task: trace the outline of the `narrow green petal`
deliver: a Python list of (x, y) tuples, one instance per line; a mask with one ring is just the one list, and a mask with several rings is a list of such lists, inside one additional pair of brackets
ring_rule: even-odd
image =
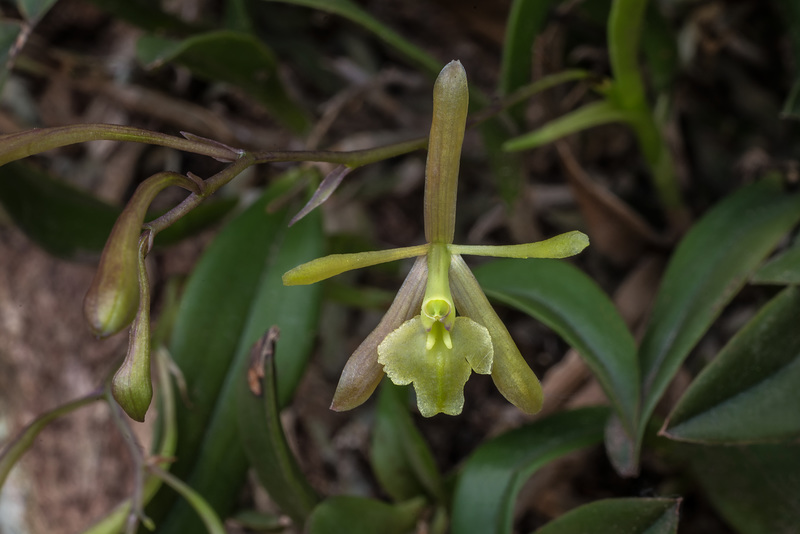
[(384, 365), (384, 370), (394, 384), (401, 385), (414, 384), (420, 413), (427, 418), (439, 413), (458, 415), (462, 410), (464, 402), (463, 388), (473, 369), (481, 374), (488, 374), (492, 367), (492, 343), (487, 329), (474, 321), (464, 317), (456, 318), (451, 332), (452, 348), (448, 348), (441, 338), (429, 348), (427, 344), (428, 333), (419, 315), (418, 316), (406, 322), (387, 336), (378, 348), (378, 362)]
[(386, 336), (419, 312), (425, 290), (427, 275), (426, 257), (419, 257), (414, 264), (390, 307), (378, 325), (360, 345), (348, 360), (342, 373), (330, 408), (339, 412), (357, 407), (368, 399), (382, 379), (384, 373), (383, 368), (378, 362), (378, 346)]
[(454, 255), (451, 260), (451, 290), (458, 312), (485, 326), (491, 336), (493, 348), (492, 378), (497, 388), (506, 399), (526, 413), (536, 413), (541, 409), (543, 401), (543, 393), (538, 379), (525, 361), (506, 328), (494, 310), (474, 277), (460, 255)]
[(452, 61), (442, 69), (435, 83), (433, 99), (433, 115), (427, 153), (424, 216), (426, 241), (452, 243), (454, 234), (457, 181), (469, 99), (467, 81), (465, 70), (459, 61)]
[(428, 250), (429, 244), (378, 251), (372, 251), (348, 254), (336, 254), (316, 259), (296, 267), (287, 272), (283, 276), (283, 282), (285, 286), (306, 285), (318, 282), (347, 271), (426, 254)]
[(576, 255), (586, 248), (589, 244), (588, 236), (578, 231), (571, 231), (539, 242), (515, 245), (497, 246), (484, 246), (458, 245), (452, 244), (447, 246), (452, 254), (457, 254), (514, 258), (564, 258)]

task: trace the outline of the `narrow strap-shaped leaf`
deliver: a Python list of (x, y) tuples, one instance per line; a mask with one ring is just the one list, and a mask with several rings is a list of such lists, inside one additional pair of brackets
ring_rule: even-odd
[(642, 418), (647, 420), (670, 381), (689, 352), (758, 265), (800, 218), (800, 195), (786, 193), (779, 179), (767, 179), (740, 190), (721, 202), (698, 222), (682, 241), (671, 259), (658, 293), (651, 318), (640, 348), (644, 400)]
[(531, 132), (507, 141), (503, 146), (504, 150), (512, 152), (531, 149), (547, 144), (563, 137), (592, 127), (615, 122), (629, 122), (635, 120), (636, 114), (619, 108), (615, 103), (609, 100), (600, 100), (586, 105), (551, 121)]
[(800, 239), (795, 239), (791, 246), (780, 254), (768, 261), (757, 271), (753, 275), (750, 280), (751, 283), (762, 284), (775, 284), (779, 285), (790, 284), (800, 284)]
[(303, 111), (289, 96), (285, 90), (278, 74), (277, 62), (270, 48), (252, 34), (223, 30), (195, 35), (179, 42), (156, 35), (144, 35), (137, 44), (137, 52), (141, 61), (147, 65), (155, 67), (168, 62), (173, 62), (183, 65), (200, 77), (230, 83), (243, 90), (259, 101), (279, 120), (294, 131), (300, 133), (308, 127), (308, 119)]
[[(534, 40), (541, 30), (549, 10), (555, 2), (554, 0), (514, 0), (511, 6), (507, 21), (501, 67), (500, 90), (503, 95), (508, 95), (527, 84), (531, 82), (531, 72), (533, 44)], [(522, 106), (515, 106), (510, 112), (517, 118), (521, 118)]]
[(800, 445), (796, 444), (778, 445), (720, 446), (683, 445), (679, 449), (688, 457), (693, 475), (716, 510), (735, 531), (744, 534), (796, 534), (800, 520), (800, 507), (797, 502), (800, 491)]
[(278, 404), (278, 393), (275, 364), (275, 349), (282, 350), (284, 344), (278, 343), (278, 328), (273, 328), (255, 344), (251, 353), (251, 362), (247, 375), (240, 376), (237, 399), (237, 414), (240, 433), (245, 452), (261, 483), (283, 512), (293, 519), (296, 524), (301, 527), (319, 499), (303, 474), (289, 446), (283, 431)]
[(576, 508), (535, 531), (535, 534), (676, 534), (679, 516), (678, 511), (682, 499), (658, 498), (617, 498), (596, 501)]
[(569, 264), (553, 260), (533, 259), (529, 260), (498, 260), (475, 269), (475, 274), (487, 295), (527, 313), (552, 328), (580, 353), (595, 375), (630, 432), (634, 429), (638, 412), (639, 392), (637, 384), (639, 373), (634, 339), (612, 302), (588, 276)]
[(781, 293), (766, 305), (726, 346), (693, 382), (670, 415), (661, 434), (673, 439), (724, 444), (795, 439), (800, 437), (800, 410), (792, 408), (800, 406), (800, 332), (796, 321), (800, 315), (800, 288), (792, 286)]
[(535, 471), (556, 458), (573, 451), (602, 441), (603, 426), (608, 415), (607, 408), (586, 408), (569, 412), (563, 412), (519, 428), (484, 443), (468, 459), (456, 483), (453, 501), (452, 520), (452, 534), (511, 534), (513, 513), (517, 494), (522, 486)]
[[(279, 277), (289, 267), (321, 254), (321, 221), (315, 212), (287, 230), (288, 208), (267, 214), (266, 205), (286, 192), (289, 182), (272, 186), (262, 198), (223, 229), (198, 263), (187, 285), (172, 336), (171, 353), (184, 374), (191, 406), (178, 404), (178, 445), (171, 471), (194, 487), (222, 515), (228, 513), (244, 480), (247, 462), (238, 431), (235, 400), (241, 377), (247, 366), (250, 346), (271, 326), (276, 324), (281, 328), (285, 344), (297, 350), (286, 350), (277, 356), (279, 398), (282, 405), (289, 400), (303, 371), (314, 336), (308, 317), (315, 319), (320, 287), (284, 288)], [(191, 531), (191, 527), (201, 528), (192, 511), (184, 504), (178, 503), (164, 524), (163, 520), (173, 502), (161, 494), (147, 510), (165, 534)], [(282, 313), (282, 307), (291, 302), (292, 306), (309, 311), (309, 315), (293, 316)]]

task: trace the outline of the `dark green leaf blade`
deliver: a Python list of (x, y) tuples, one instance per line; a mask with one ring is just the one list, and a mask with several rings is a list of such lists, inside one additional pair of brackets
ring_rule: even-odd
[(303, 132), (308, 126), (308, 120), (303, 110), (289, 98), (278, 75), (278, 65), (273, 53), (263, 42), (249, 34), (223, 30), (196, 35), (182, 41), (177, 41), (154, 35), (147, 35), (141, 38), (137, 45), (138, 58), (147, 66), (156, 67), (168, 62), (174, 62), (186, 67), (200, 77), (229, 83), (240, 88), (258, 100), (280, 121), (297, 133)]
[(800, 288), (792, 286), (783, 291), (764, 307), (755, 318), (738, 333), (694, 381), (673, 410), (661, 434), (674, 439), (699, 442), (724, 444), (795, 439), (800, 437), (800, 411), (792, 408), (800, 406), (800, 331), (797, 327), (797, 319), (800, 315)]
[(572, 510), (537, 530), (534, 534), (677, 534), (680, 499), (660, 498), (618, 498), (600, 500), (584, 505)]
[(796, 534), (800, 519), (800, 445), (713, 446), (685, 445), (679, 448), (688, 454), (693, 474), (711, 502), (724, 519), (741, 534)]
[(74, 258), (87, 253), (95, 253), (102, 250), (113, 225), (121, 210), (102, 201), (28, 164), (21, 162), (12, 162), (0, 167), (0, 202), (16, 224), (28, 237), (50, 253), (63, 258)]
[[(121, 210), (24, 162), (12, 162), (0, 167), (0, 203), (14, 222), (29, 238), (51, 254), (66, 259), (78, 259), (100, 253)], [(156, 245), (163, 246), (175, 243), (216, 223), (236, 205), (237, 199), (212, 199), (205, 202), (158, 235), (155, 241)]]
[(408, 388), (396, 386), (385, 379), (380, 390), (370, 450), (370, 462), (377, 478), (383, 488), (395, 501), (400, 502), (422, 495), (441, 501), (445, 498), (442, 480), (429, 447), (415, 426), (408, 410)]
[[(319, 499), (302, 472), (284, 434), (278, 403), (278, 384), (276, 379), (275, 354), (278, 331), (276, 327), (263, 336), (252, 349), (249, 368), (246, 375), (241, 376), (236, 402), (239, 431), (246, 454), (262, 485), (284, 513), (291, 517), (297, 526), (301, 527)], [(305, 315), (309, 324), (315, 320), (316, 310), (308, 307), (300, 310), (284, 310), (284, 313)], [(277, 350), (297, 351), (296, 347), (280, 342)]]
[[(506, 31), (502, 59), (500, 85), (501, 94), (508, 95), (531, 81), (531, 66), (533, 62), (533, 48), (534, 40), (541, 30), (550, 8), (556, 2), (553, 0), (513, 0), (506, 25)], [(508, 111), (520, 122), (523, 106), (519, 104)]]
[(309, 520), (307, 531), (311, 534), (339, 534), (343, 533), (352, 534), (408, 534), (414, 531), (420, 513), (424, 506), (424, 499), (417, 499), (400, 504), (392, 505), (379, 501), (362, 497), (348, 496), (331, 497), (324, 501), (316, 507)]
[(774, 284), (779, 285), (796, 284), (800, 284), (800, 239), (796, 239), (789, 248), (767, 262), (752, 276), (750, 282), (758, 284)]
[(475, 269), (475, 275), (488, 296), (531, 315), (553, 329), (581, 354), (597, 378), (629, 432), (633, 432), (638, 412), (639, 392), (637, 383), (639, 375), (635, 342), (630, 332), (611, 301), (590, 278), (571, 265), (563, 261), (538, 259), (520, 260), (497, 260)]
[(597, 407), (560, 413), (519, 428), (486, 442), (477, 449), (467, 461), (456, 483), (452, 515), (452, 533), (457, 534), (506, 534), (512, 531), (512, 518), (517, 493), (532, 473), (553, 459), (573, 451), (602, 441), (604, 425), (609, 413), (608, 409)]
[(643, 397), (642, 420), (647, 420), (686, 356), (720, 313), (766, 256), (800, 218), (800, 195), (785, 192), (779, 179), (769, 178), (742, 189), (721, 202), (701, 219), (683, 239), (671, 259), (658, 293), (651, 318), (640, 348), (640, 356), (643, 383), (642, 390)]
[[(247, 462), (238, 431), (235, 400), (241, 377), (246, 370), (249, 347), (271, 326), (276, 323), (285, 333), (284, 340), (290, 345), (293, 336), (299, 346), (309, 347), (314, 337), (304, 327), (302, 318), (278, 315), (282, 307), (273, 300), (283, 286), (280, 279), (284, 265), (309, 260), (319, 255), (321, 247), (320, 218), (311, 216), (287, 230), (289, 212), (287, 208), (267, 213), (267, 205), (286, 191), (292, 180), (271, 187), (263, 197), (225, 227), (200, 260), (188, 282), (172, 337), (171, 354), (183, 372), (192, 406), (178, 405), (177, 415), (179, 440), (172, 471), (201, 493), (222, 516), (228, 512), (244, 479)], [(279, 397), (284, 404), (290, 398), (308, 358), (288, 350), (278, 356)], [(179, 502), (160, 532), (186, 532), (190, 525), (200, 528), (190, 509)], [(167, 495), (150, 511), (157, 522), (165, 515), (171, 503)], [(317, 302), (319, 289), (309, 285), (311, 293), (292, 297)]]

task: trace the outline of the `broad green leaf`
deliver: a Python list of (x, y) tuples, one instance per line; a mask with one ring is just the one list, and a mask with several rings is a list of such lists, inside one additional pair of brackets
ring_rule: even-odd
[(370, 462), (376, 477), (384, 490), (394, 501), (401, 502), (422, 495), (441, 501), (444, 497), (443, 483), (429, 447), (414, 424), (408, 409), (408, 388), (393, 385), (390, 381), (384, 380), (380, 391), (370, 450)]
[(647, 421), (671, 380), (690, 351), (760, 263), (800, 218), (800, 195), (785, 192), (779, 179), (766, 179), (742, 189), (725, 199), (703, 217), (686, 235), (677, 248), (666, 270), (640, 350), (643, 402), (641, 422)]
[(504, 150), (512, 152), (531, 149), (550, 143), (567, 135), (600, 125), (615, 122), (631, 122), (637, 117), (634, 113), (622, 110), (609, 100), (601, 100), (586, 105), (549, 122), (533, 131), (510, 140), (504, 144)]
[(760, 284), (775, 284), (779, 285), (796, 284), (800, 284), (800, 239), (795, 239), (794, 243), (787, 249), (766, 263), (751, 277), (750, 282)]
[(721, 516), (740, 534), (796, 534), (800, 520), (800, 507), (797, 500), (800, 495), (800, 445), (711, 446), (685, 445), (679, 450), (685, 450), (691, 459), (690, 465), (695, 478)]
[[(239, 430), (246, 455), (260, 482), (283, 513), (290, 517), (300, 529), (319, 499), (303, 473), (286, 439), (281, 422), (278, 402), (278, 386), (275, 369), (275, 352), (290, 351), (302, 359), (309, 350), (313, 336), (309, 332), (316, 318), (316, 306), (311, 306), (301, 301), (281, 308), (281, 313), (304, 317), (305, 339), (298, 339), (289, 332), (289, 341), (278, 341), (278, 329), (272, 329), (259, 340), (251, 351), (250, 365), (246, 374), (240, 377), (236, 402)], [(291, 297), (284, 294), (278, 301), (291, 302)], [(291, 309), (293, 305), (297, 305), (297, 309)], [(290, 343), (297, 341), (299, 346)]]
[[(286, 342), (310, 343), (314, 333), (300, 329), (306, 315), (292, 316), (279, 314), (285, 302), (272, 300), (282, 289), (280, 278), (283, 266), (292, 262), (301, 263), (319, 255), (321, 246), (320, 218), (311, 215), (287, 231), (289, 209), (267, 212), (269, 203), (284, 193), (294, 180), (288, 179), (271, 187), (262, 198), (225, 227), (202, 257), (188, 281), (171, 340), (171, 354), (184, 374), (191, 406), (178, 404), (178, 445), (171, 471), (194, 487), (221, 515), (225, 515), (236, 500), (248, 463), (239, 436), (235, 401), (241, 378), (247, 367), (249, 350), (254, 342), (274, 323), (285, 332)], [(287, 349), (277, 355), (278, 394), (282, 406), (289, 401), (309, 355)], [(201, 528), (189, 508), (179, 502), (159, 532), (194, 532)], [(159, 525), (172, 501), (169, 495), (161, 495), (147, 511)], [(296, 294), (298, 299), (308, 298), (301, 292)], [(293, 339), (288, 333), (294, 329)]]
[(796, 325), (800, 314), (800, 288), (792, 286), (775, 297), (737, 334), (693, 382), (670, 415), (662, 434), (673, 439), (722, 444), (798, 439), (800, 434), (800, 388), (800, 330)]
[(13, 439), (0, 449), (0, 489), (2, 487), (11, 470), (24, 453), (32, 446), (36, 438), (45, 427), (56, 419), (86, 405), (105, 398), (105, 392), (100, 390), (71, 401), (41, 415), (28, 425)]
[[(12, 162), (0, 167), (0, 203), (18, 227), (32, 240), (51, 254), (67, 259), (72, 259), (99, 253), (103, 248), (113, 225), (121, 210), (102, 201), (83, 191), (55, 178), (31, 165), (20, 162)], [(213, 199), (205, 202), (156, 237), (156, 245), (169, 245), (216, 223), (236, 205), (236, 199)]]
[(580, 353), (597, 378), (630, 433), (634, 431), (638, 412), (639, 392), (638, 388), (639, 372), (634, 339), (612, 302), (590, 278), (568, 263), (556, 260), (532, 259), (528, 260), (498, 260), (475, 269), (475, 275), (488, 296), (525, 312), (552, 328)]
[(317, 9), (341, 16), (365, 28), (406, 57), (410, 62), (433, 77), (437, 76), (443, 65), (442, 63), (430, 55), (423, 49), (415, 45), (376, 19), (357, 4), (351, 0), (265, 0), (279, 2)]
[(512, 532), (513, 512), (517, 495), (522, 486), (535, 471), (554, 459), (578, 449), (602, 442), (603, 428), (609, 412), (606, 408), (585, 408), (569, 412), (562, 412), (519, 428), (484, 443), (470, 456), (456, 482), (453, 504), (451, 529), (453, 534), (508, 534)]
[(574, 509), (537, 530), (534, 534), (676, 534), (678, 526), (680, 499), (660, 498), (617, 498), (596, 501)]
[[(540, 32), (546, 20), (547, 15), (555, 0), (513, 0), (506, 25), (504, 47), (502, 57), (500, 83), (501, 94), (507, 95), (531, 82), (531, 67), (533, 63), (533, 46), (535, 38)], [(520, 104), (508, 111), (520, 122), (524, 107)]]
[(372, 499), (350, 496), (331, 497), (324, 501), (316, 507), (309, 520), (307, 530), (308, 534), (339, 534), (343, 533), (352, 534), (409, 534), (414, 532), (420, 514), (425, 504), (423, 499), (416, 499), (399, 504), (392, 505)]
[(245, 91), (265, 106), (277, 119), (297, 133), (303, 132), (308, 126), (308, 120), (304, 112), (288, 96), (279, 77), (277, 62), (271, 50), (253, 35), (230, 31), (216, 31), (190, 37), (182, 41), (178, 41), (155, 35), (146, 35), (139, 40), (137, 47), (138, 58), (150, 69), (171, 61), (184, 66), (201, 78), (229, 83)]

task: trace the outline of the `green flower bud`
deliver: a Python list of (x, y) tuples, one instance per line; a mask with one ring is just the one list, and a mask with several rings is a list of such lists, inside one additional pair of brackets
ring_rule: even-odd
[(149, 234), (144, 234), (140, 240), (137, 262), (137, 271), (139, 288), (138, 299), (139, 303), (138, 311), (130, 331), (128, 350), (125, 360), (112, 379), (111, 392), (116, 401), (131, 418), (139, 422), (143, 422), (151, 401), (153, 392), (150, 368), (150, 312), (149, 283), (145, 263), (145, 259), (149, 246)]
[(140, 184), (113, 227), (102, 253), (98, 268), (84, 300), (84, 314), (94, 334), (100, 337), (105, 337), (118, 332), (130, 324), (136, 314), (138, 304), (137, 245), (146, 213), (155, 196), (167, 187), (177, 185), (193, 191), (197, 191), (197, 186), (191, 180), (177, 173), (163, 172), (149, 178)]

